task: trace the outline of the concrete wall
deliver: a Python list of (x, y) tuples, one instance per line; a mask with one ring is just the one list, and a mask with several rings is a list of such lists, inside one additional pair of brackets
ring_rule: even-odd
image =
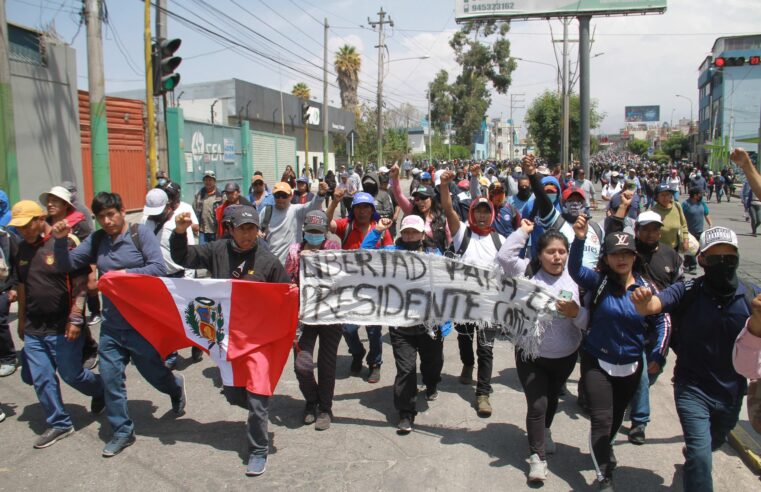
[(21, 197), (36, 200), (40, 194), (65, 180), (77, 182), (79, 190), (83, 189), (81, 148), (77, 94), (77, 79), (75, 50), (68, 45), (47, 43), (44, 67), (36, 64), (11, 60), (11, 81), (18, 164), (19, 185)]

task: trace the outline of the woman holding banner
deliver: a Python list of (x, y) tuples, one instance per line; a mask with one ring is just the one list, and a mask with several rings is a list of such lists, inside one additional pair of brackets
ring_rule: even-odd
[(533, 222), (523, 219), (519, 229), (509, 236), (496, 257), (506, 276), (515, 277), (526, 276), (559, 297), (556, 314), (550, 325), (545, 328), (539, 351), (539, 357), (530, 360), (517, 346), (515, 352), (516, 367), (527, 402), (526, 426), (530, 452), (528, 481), (533, 482), (543, 482), (548, 476), (546, 454), (554, 454), (556, 447), (551, 436), (550, 429), (558, 404), (559, 394), (575, 365), (583, 331), (588, 323), (588, 311), (580, 305), (579, 288), (567, 271), (566, 266), (569, 250), (568, 239), (557, 230), (546, 231), (539, 238), (537, 245), (537, 256), (532, 260), (520, 258), (519, 254), (525, 247), (534, 227)]
[[(668, 351), (669, 329), (668, 321), (662, 314), (644, 317), (638, 314), (627, 292), (640, 287), (652, 287), (636, 250), (634, 235), (617, 231), (606, 235), (602, 255), (596, 271), (582, 266), (583, 249), (588, 230), (587, 217), (581, 215), (573, 226), (575, 238), (571, 246), (568, 267), (571, 276), (580, 287), (592, 292), (589, 328), (581, 349), (581, 368), (582, 388), (585, 393), (591, 420), (590, 445), (600, 490), (613, 490), (612, 475), (617, 464), (612, 446), (625, 412), (638, 386), (642, 370), (654, 375), (660, 371)], [(656, 340), (651, 349), (646, 346), (645, 341), (652, 334)], [(642, 368), (642, 352), (647, 354), (648, 368)]]
[[(332, 420), (332, 404), (334, 395), (337, 353), (342, 334), (342, 325), (307, 325), (299, 323), (300, 333), (294, 345), (294, 368), (300, 389), (306, 401), (303, 419), (305, 425), (315, 424), (315, 430), (328, 430)], [(293, 283), (299, 285), (299, 276), (300, 256), (323, 250), (341, 250), (340, 242), (326, 237), (329, 221), (325, 212), (317, 210), (306, 213), (303, 228), (303, 239), (301, 243), (294, 243), (290, 246), (286, 260), (285, 268)], [(317, 363), (319, 383), (314, 376), (314, 350), (318, 337), (320, 342)]]
[[(407, 434), (412, 431), (414, 420), (416, 415), (417, 377), (416, 371), (418, 354), (420, 358), (420, 368), (426, 389), (426, 399), (431, 402), (438, 398), (437, 386), (441, 379), (441, 373), (443, 366), (443, 338), (451, 329), (451, 321), (441, 327), (429, 328), (424, 325), (408, 327), (390, 327), (389, 334), (397, 370), (394, 385), (394, 405), (399, 413), (398, 434)], [(440, 255), (441, 253), (425, 234), (425, 225), (423, 219), (416, 215), (408, 215), (402, 222), (399, 236), (393, 245), (382, 247), (386, 249), (420, 252)], [(393, 223), (391, 219), (383, 218), (368, 234), (361, 245), (362, 249), (376, 249), (379, 240)]]

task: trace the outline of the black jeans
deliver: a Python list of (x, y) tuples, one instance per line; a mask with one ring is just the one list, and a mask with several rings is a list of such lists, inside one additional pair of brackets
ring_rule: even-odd
[[(477, 358), (478, 365), (477, 372), (477, 378), (476, 395), (487, 395), (491, 394), (492, 390), (490, 383), (492, 374), (493, 358), (493, 349), (492, 345), (487, 343), (487, 339), (482, 329), (477, 329), (475, 324), (461, 324), (456, 326), (459, 351), (461, 360), (464, 365), (474, 366)], [(473, 341), (474, 337), (476, 340), (477, 347), (475, 357), (473, 350)]]
[(236, 406), (247, 409), (249, 412), (247, 423), (249, 450), (250, 454), (253, 455), (267, 457), (269, 446), (268, 431), (268, 412), (270, 397), (249, 392), (245, 387), (241, 387), (223, 386), (223, 393), (229, 403)]
[(427, 388), (434, 390), (441, 380), (441, 374), (443, 366), (443, 338), (438, 330), (434, 339), (428, 333), (416, 334), (408, 334), (410, 330), (416, 330), (416, 326), (411, 328), (390, 328), (389, 333), (397, 371), (394, 384), (394, 405), (401, 416), (416, 416), (417, 374), (417, 355), (420, 354), (420, 368), (423, 382)]
[(532, 360), (524, 360), (521, 351), (516, 348), (515, 355), (516, 368), (527, 402), (526, 426), (529, 444), (530, 454), (538, 454), (541, 459), (545, 459), (545, 430), (551, 427), (557, 408), (560, 391), (573, 370), (577, 359), (577, 351), (566, 357), (555, 359), (539, 357)]
[[(300, 390), (308, 404), (318, 404), (321, 411), (330, 412), (332, 407), (335, 385), (337, 350), (342, 337), (343, 325), (328, 325), (324, 326), (310, 325), (303, 325), (301, 335), (294, 345), (294, 367)], [(319, 348), (317, 361), (318, 381), (314, 375), (314, 348), (319, 337)]]
[(601, 369), (596, 358), (583, 351), (581, 351), (581, 371), (583, 375), (583, 388), (589, 408), (591, 425), (590, 442), (592, 450), (592, 457), (598, 474), (609, 478), (612, 474), (612, 469), (609, 465), (610, 461), (611, 444), (623, 420), (624, 413), (637, 389), (643, 368), (641, 360), (635, 373), (624, 377), (614, 377), (609, 375)]
[(10, 308), (10, 304), (8, 301), (8, 295), (7, 291), (0, 293), (0, 363), (11, 363), (15, 365), (17, 362), (17, 356), (13, 340), (8, 322)]

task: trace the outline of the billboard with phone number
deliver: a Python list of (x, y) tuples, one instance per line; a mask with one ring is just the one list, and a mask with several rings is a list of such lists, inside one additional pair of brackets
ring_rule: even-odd
[(663, 13), (666, 9), (667, 0), (513, 0), (509, 1), (497, 0), (455, 0), (455, 13), (457, 22), (473, 20), (481, 18), (497, 18), (501, 19), (518, 18), (536, 18), (561, 17), (583, 15), (620, 15), (651, 12)]
[(656, 122), (660, 121), (660, 106), (650, 105), (652, 106), (625, 106), (625, 122)]

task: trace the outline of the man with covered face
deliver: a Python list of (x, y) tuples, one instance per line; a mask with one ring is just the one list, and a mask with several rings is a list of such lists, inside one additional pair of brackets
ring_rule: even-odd
[[(440, 193), (441, 203), (452, 238), (454, 252), (465, 262), (486, 267), (496, 267), (496, 256), (505, 239), (492, 226), (495, 215), (493, 204), (487, 199), (482, 197), (473, 199), (469, 210), (467, 223), (462, 223), (453, 206), (449, 185), (456, 175), (451, 171), (446, 171), (440, 175)], [(477, 340), (476, 354), (478, 362), (476, 393), (476, 409), (479, 416), (488, 417), (492, 412), (489, 396), (492, 391), (490, 383), (491, 379), (493, 356), (491, 341), (487, 340), (485, 330), (479, 329), (473, 324), (457, 325), (460, 355), (463, 366), (459, 381), (464, 384), (472, 384), (472, 372), (476, 361), (473, 352), (473, 337)]]

